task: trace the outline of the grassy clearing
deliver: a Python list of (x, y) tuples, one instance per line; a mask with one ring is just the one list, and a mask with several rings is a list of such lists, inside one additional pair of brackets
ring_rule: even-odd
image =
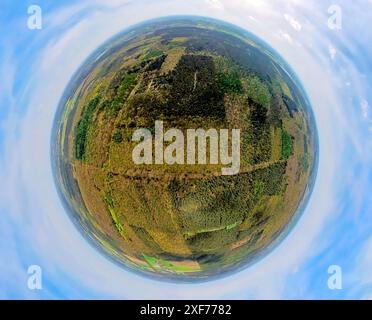
[(144, 58), (144, 60), (148, 60), (152, 59), (157, 58), (163, 55), (163, 51), (159, 50), (152, 50), (146, 54)]
[(110, 213), (114, 224), (121, 236), (125, 237), (124, 231), (124, 227), (123, 226), (120, 222), (115, 210), (114, 207), (113, 199), (111, 193), (107, 193), (105, 197), (105, 201), (108, 206), (108, 209)]
[(178, 273), (185, 273), (198, 271), (199, 267), (198, 264), (193, 263), (188, 265), (187, 260), (185, 263), (179, 262), (173, 262), (151, 256), (144, 254), (142, 254), (144, 259), (151, 268), (155, 270), (159, 270)]

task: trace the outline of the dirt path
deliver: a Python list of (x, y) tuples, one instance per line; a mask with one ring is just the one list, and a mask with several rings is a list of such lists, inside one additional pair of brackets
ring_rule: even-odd
[[(166, 170), (156, 169), (130, 169), (120, 172), (112, 173), (117, 177), (126, 179), (139, 180), (145, 179), (162, 180), (164, 181), (177, 179), (182, 180), (206, 180), (212, 177), (218, 177), (222, 176), (221, 171), (217, 171), (210, 173), (194, 173), (182, 172), (178, 173), (174, 172), (167, 172)], [(279, 164), (287, 162), (284, 160), (280, 160), (278, 161), (273, 161), (265, 162), (247, 167), (241, 169), (239, 175), (248, 174), (258, 170), (268, 168), (276, 164)]]

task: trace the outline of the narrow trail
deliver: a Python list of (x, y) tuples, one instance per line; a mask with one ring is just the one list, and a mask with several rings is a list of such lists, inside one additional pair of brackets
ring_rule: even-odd
[[(204, 173), (182, 172), (167, 172), (167, 170), (161, 169), (156, 169), (155, 164), (152, 169), (128, 169), (123, 171), (117, 172), (113, 172), (113, 176), (119, 177), (123, 179), (140, 180), (144, 179), (157, 180), (175, 180), (173, 179), (182, 180), (207, 180), (213, 177), (219, 177), (223, 176), (221, 170), (213, 172)], [(265, 169), (277, 164), (281, 164), (286, 162), (286, 160), (280, 160), (274, 161), (265, 162), (247, 167), (241, 169), (238, 175), (243, 175), (251, 173), (258, 170)]]

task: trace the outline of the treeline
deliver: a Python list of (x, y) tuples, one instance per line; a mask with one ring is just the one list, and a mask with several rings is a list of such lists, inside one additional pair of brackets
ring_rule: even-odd
[(76, 133), (75, 144), (75, 148), (76, 158), (79, 160), (83, 160), (85, 156), (87, 144), (87, 138), (90, 126), (93, 120), (94, 114), (99, 104), (101, 98), (102, 97), (98, 96), (91, 100), (88, 104), (84, 109), (82, 113), (81, 118), (77, 126)]
[(253, 148), (251, 159), (252, 164), (258, 164), (258, 163), (270, 161), (272, 152), (272, 141), (270, 131), (270, 125), (267, 120), (267, 115), (268, 111), (266, 107), (254, 101), (250, 98), (248, 98), (248, 103), (250, 111), (250, 121), (251, 127), (247, 139), (250, 139), (247, 141)]

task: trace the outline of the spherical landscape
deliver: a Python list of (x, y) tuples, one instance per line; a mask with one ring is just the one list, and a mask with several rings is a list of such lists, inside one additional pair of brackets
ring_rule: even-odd
[[(132, 270), (164, 279), (178, 279), (183, 280), (208, 279), (236, 270), (252, 263), (269, 252), (288, 232), (302, 212), (309, 197), (316, 174), (317, 150), (317, 134), (311, 108), (305, 93), (291, 69), (273, 50), (248, 32), (223, 22), (202, 18), (180, 17), (150, 21), (127, 30), (104, 44), (86, 61), (70, 82), (62, 99), (56, 117), (52, 144), (53, 166), (57, 186), (66, 209), (82, 232), (101, 251), (117, 263)], [(187, 129), (240, 129), (240, 171), (233, 175), (221, 175), (222, 164), (216, 163), (197, 164), (136, 164), (132, 158), (132, 153), (138, 142), (133, 141), (133, 133), (142, 127), (155, 134), (155, 121), (163, 121), (164, 131), (175, 127), (187, 136)]]

